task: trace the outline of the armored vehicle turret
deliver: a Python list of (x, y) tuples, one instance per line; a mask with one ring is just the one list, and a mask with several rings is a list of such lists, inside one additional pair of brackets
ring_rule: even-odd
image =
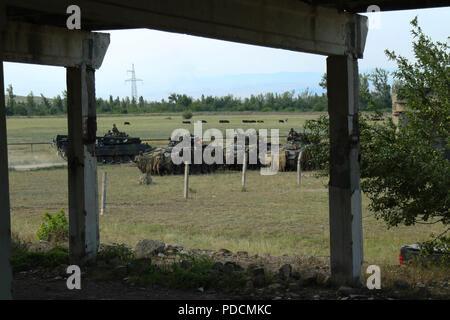
[[(96, 153), (97, 161), (103, 163), (125, 163), (133, 161), (138, 154), (152, 150), (151, 146), (142, 142), (140, 138), (134, 137), (130, 137), (125, 133), (118, 130), (114, 124), (112, 131), (110, 131), (102, 137), (96, 137)], [(57, 148), (59, 154), (63, 159), (67, 160), (68, 140), (68, 135), (57, 135), (53, 141), (53, 145)]]

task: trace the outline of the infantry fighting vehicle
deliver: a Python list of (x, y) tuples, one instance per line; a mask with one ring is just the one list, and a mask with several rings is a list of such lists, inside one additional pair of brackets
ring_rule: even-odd
[[(103, 163), (127, 163), (135, 160), (135, 155), (152, 150), (151, 146), (142, 142), (140, 138), (133, 137), (129, 137), (126, 133), (118, 131), (114, 124), (112, 131), (108, 131), (108, 133), (102, 137), (96, 137), (96, 151), (97, 161)], [(52, 144), (57, 148), (59, 154), (63, 159), (67, 160), (68, 140), (68, 135), (57, 135)]]
[[(301, 170), (304, 171), (310, 170), (314, 170), (316, 168), (312, 162), (311, 149), (307, 147), (311, 145), (308, 133), (300, 133), (296, 132), (292, 127), (288, 135), (286, 144), (280, 144), (279, 149), (279, 166), (278, 171), (293, 171), (297, 170), (298, 159), (301, 155), (300, 162)], [(272, 159), (272, 154), (266, 154), (266, 165), (270, 167)]]
[[(176, 141), (169, 139), (168, 145), (163, 147), (155, 148), (146, 152), (142, 152), (136, 156), (135, 161), (140, 171), (145, 174), (158, 175), (179, 174), (184, 173), (184, 163), (176, 164), (172, 161), (171, 155), (173, 148), (181, 141)], [(194, 164), (194, 148), (195, 144), (201, 144), (201, 141), (192, 135), (191, 136), (191, 157), (189, 169), (190, 173), (209, 173), (214, 172), (217, 168), (216, 164), (209, 165), (203, 162), (200, 164)], [(202, 143), (202, 155), (207, 145)], [(183, 155), (181, 150), (180, 155), (181, 157)]]
[(301, 153), (300, 166), (303, 171), (316, 169), (312, 163), (311, 149), (306, 146), (311, 145), (308, 133), (300, 133), (296, 132), (292, 127), (288, 135), (287, 140), (287, 144), (282, 146), (286, 153), (286, 170), (296, 170), (297, 166), (298, 158)]
[[(145, 174), (157, 175), (178, 174), (184, 173), (184, 163), (178, 164), (174, 164), (171, 158), (172, 149), (182, 140), (176, 141), (169, 139), (168, 145), (163, 147), (155, 148), (147, 152), (143, 152), (136, 157), (135, 161), (140, 171)], [(302, 170), (309, 170), (314, 169), (311, 163), (310, 150), (304, 147), (310, 143), (307, 134), (299, 134), (291, 130), (287, 144), (280, 145), (279, 158), (279, 171), (289, 171), (296, 170), (297, 166), (297, 160), (302, 150), (303, 152), (301, 163)], [(244, 146), (238, 143), (238, 135), (234, 136), (233, 163), (227, 164), (226, 161), (227, 150), (224, 143), (222, 151), (223, 155), (223, 164), (208, 164), (204, 161), (200, 164), (194, 164), (194, 145), (202, 144), (202, 155), (208, 144), (203, 143), (198, 138), (191, 135), (191, 150), (190, 173), (210, 173), (219, 169), (234, 170), (242, 170), (242, 164), (237, 163), (238, 154), (242, 154)], [(249, 155), (247, 158), (247, 167), (249, 170), (262, 168), (260, 167), (264, 165), (269, 167), (271, 163), (271, 146), (270, 142), (266, 143), (267, 149), (267, 153), (264, 164), (259, 157), (259, 137), (256, 144), (251, 144), (247, 136), (245, 139), (245, 148), (247, 152), (256, 149), (257, 159), (257, 163), (253, 164), (249, 164)], [(182, 150), (179, 155), (182, 156)]]

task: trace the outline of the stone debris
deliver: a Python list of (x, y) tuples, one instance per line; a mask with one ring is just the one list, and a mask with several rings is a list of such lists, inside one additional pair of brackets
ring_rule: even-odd
[(155, 240), (143, 239), (138, 242), (135, 247), (134, 251), (136, 258), (140, 259), (141, 258), (150, 258), (158, 254), (159, 253), (163, 253), (165, 248), (165, 243)]
[[(152, 265), (157, 266), (168, 266), (178, 262), (181, 268), (188, 270), (192, 268), (195, 260), (186, 257), (198, 258), (208, 257), (214, 261), (210, 272), (215, 276), (241, 275), (241, 287), (233, 293), (252, 299), (312, 299), (367, 300), (387, 299), (391, 297), (398, 299), (404, 298), (407, 293), (425, 299), (432, 296), (429, 288), (445, 286), (447, 279), (443, 281), (429, 281), (425, 284), (420, 282), (410, 284), (406, 281), (401, 279), (394, 281), (393, 287), (399, 291), (374, 290), (370, 291), (364, 287), (360, 288), (353, 288), (348, 286), (332, 287), (329, 272), (329, 260), (325, 257), (291, 256), (250, 255), (245, 250), (234, 253), (228, 249), (212, 250), (189, 249), (182, 244), (168, 244), (157, 240), (143, 239), (138, 242), (134, 249), (135, 259), (125, 264), (116, 257), (107, 261), (99, 260), (97, 266), (105, 270), (111, 270), (112, 274), (128, 285), (132, 285), (129, 275), (148, 272)], [(46, 281), (50, 282), (64, 279), (65, 272), (55, 273), (55, 270), (46, 276)], [(211, 294), (209, 287), (201, 287), (194, 290), (201, 293)], [(33, 270), (17, 274), (32, 274)], [(414, 289), (408, 291), (403, 289)]]
[(217, 252), (220, 254), (224, 256), (231, 256), (232, 254), (233, 253), (229, 250), (225, 249), (221, 249)]
[(285, 264), (279, 269), (279, 273), (278, 274), (281, 280), (286, 281), (287, 281), (290, 279), (292, 272), (292, 266), (289, 264)]

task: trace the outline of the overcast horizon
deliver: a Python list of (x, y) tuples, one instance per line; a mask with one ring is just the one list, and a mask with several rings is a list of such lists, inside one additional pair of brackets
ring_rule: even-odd
[[(131, 91), (130, 84), (124, 81), (131, 77), (127, 72), (134, 63), (136, 71), (136, 77), (143, 80), (137, 84), (138, 95), (152, 101), (164, 99), (172, 92), (190, 95), (197, 99), (201, 94), (219, 96), (230, 94), (241, 97), (268, 92), (281, 92), (295, 90), (298, 94), (308, 88), (313, 92), (322, 92), (317, 81), (326, 70), (326, 57), (316, 55), (210, 39), (180, 34), (144, 29), (135, 30), (105, 31), (111, 34), (111, 42), (102, 66), (96, 73), (96, 95), (101, 98), (130, 96)], [(429, 35), (433, 41), (447, 41), (449, 35), (440, 22), (447, 22), (450, 15), (450, 6), (445, 8), (388, 12), (380, 12), (377, 29), (370, 28), (367, 38), (364, 59), (359, 60), (360, 72), (368, 72), (378, 67), (390, 70), (395, 69), (395, 64), (387, 59), (384, 50), (388, 49), (412, 59), (412, 39), (410, 22), (417, 14), (419, 23), (425, 34)], [(16, 95), (26, 96), (32, 91), (35, 96), (43, 95), (50, 98), (62, 93), (66, 86), (64, 68), (4, 62), (5, 89), (11, 83)]]

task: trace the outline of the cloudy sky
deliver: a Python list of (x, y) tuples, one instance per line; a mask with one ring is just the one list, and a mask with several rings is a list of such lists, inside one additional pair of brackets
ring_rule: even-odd
[[(294, 89), (298, 92), (307, 87), (313, 88), (317, 87), (317, 79), (326, 69), (324, 56), (261, 47), (144, 29), (111, 32), (111, 43), (102, 66), (96, 73), (96, 86), (97, 96), (106, 98), (110, 95), (123, 97), (130, 95), (130, 84), (124, 81), (130, 76), (126, 73), (134, 63), (137, 77), (144, 80), (138, 84), (138, 94), (149, 100), (159, 100), (166, 97), (170, 92), (187, 93), (197, 97), (204, 90), (207, 94), (220, 95), (230, 93), (243, 96), (272, 88), (285, 91)], [(389, 12), (382, 12), (376, 17), (371, 18), (376, 27), (369, 30), (364, 59), (360, 60), (360, 71), (369, 71), (377, 66), (390, 70), (394, 69), (395, 65), (387, 59), (384, 53), (385, 49), (393, 50), (407, 57), (412, 58), (410, 26), (409, 21), (418, 16), (420, 27), (435, 40), (445, 41), (450, 34), (450, 6), (446, 8)], [(36, 95), (42, 94), (52, 97), (62, 92), (65, 88), (65, 69), (61, 68), (11, 63), (5, 63), (5, 86), (12, 84), (17, 95), (27, 95), (31, 90)], [(294, 73), (303, 73), (307, 76), (298, 76), (303, 80), (296, 83), (292, 80)]]

